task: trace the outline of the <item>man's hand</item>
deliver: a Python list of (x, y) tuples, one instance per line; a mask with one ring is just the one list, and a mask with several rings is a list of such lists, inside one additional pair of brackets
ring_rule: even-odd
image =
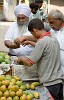
[(6, 47), (13, 49), (19, 48), (20, 47), (20, 43), (17, 43), (17, 44), (13, 42), (12, 42), (9, 40), (5, 40), (4, 43)]
[(19, 58), (15, 61), (19, 64), (20, 64), (21, 61), (22, 63), (22, 57), (17, 57)]
[(16, 49), (16, 48), (20, 48), (20, 44), (19, 43), (17, 44), (13, 42), (9, 45), (9, 48)]

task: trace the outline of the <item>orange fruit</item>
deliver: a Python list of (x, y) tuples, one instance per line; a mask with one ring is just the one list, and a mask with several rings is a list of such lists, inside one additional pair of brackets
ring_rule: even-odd
[(1, 97), (0, 100), (6, 100), (6, 97)]
[(27, 99), (25, 94), (23, 94), (20, 98), (20, 100), (26, 100)]
[(24, 91), (26, 90), (26, 86), (25, 85), (21, 85), (20, 88), (21, 89)]
[(33, 98), (29, 95), (28, 94), (26, 98), (28, 99), (26, 100), (32, 100)]
[(12, 87), (11, 85), (11, 89), (10, 87), (11, 91), (15, 91), (15, 92), (19, 90), (19, 87), (17, 85), (13, 85)]
[(40, 94), (38, 92), (34, 92), (34, 96), (37, 100), (38, 99), (40, 98)]
[(10, 80), (4, 80), (3, 79), (2, 84), (8, 86), (10, 84)]
[(16, 96), (20, 97), (21, 95), (22, 97), (23, 92), (19, 91), (17, 91), (16, 94)]
[(17, 81), (16, 84), (17, 85), (20, 87), (22, 85), (22, 81)]
[(15, 75), (12, 77), (17, 80), (16, 81), (22, 80), (17, 76)]
[(1, 98), (3, 94), (1, 90), (0, 92), (0, 96)]
[(9, 97), (9, 91), (5, 91), (4, 93), (4, 97)]
[(15, 96), (15, 92), (14, 91), (10, 91), (10, 96), (13, 97)]
[(13, 100), (12, 97), (8, 97), (7, 100)]
[(20, 97), (17, 96), (13, 97), (13, 100), (19, 100), (19, 98)]
[(0, 75), (0, 81), (4, 80), (5, 79), (5, 75)]
[(35, 88), (35, 87), (32, 83), (31, 85), (31, 89), (34, 90)]
[(6, 91), (6, 86), (4, 85), (3, 84), (0, 88), (1, 91), (4, 92)]

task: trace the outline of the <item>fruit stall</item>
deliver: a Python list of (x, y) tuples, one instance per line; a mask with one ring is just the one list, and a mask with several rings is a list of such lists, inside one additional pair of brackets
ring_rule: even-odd
[(52, 97), (51, 96), (49, 92), (46, 87), (43, 86), (43, 84), (40, 84), (38, 77), (30, 77), (30, 76), (26, 67), (28, 66), (20, 65), (19, 65), (15, 62), (13, 61), (18, 58), (14, 56), (15, 57), (10, 56), (6, 53), (2, 52), (0, 52), (0, 100), (54, 100), (50, 98)]

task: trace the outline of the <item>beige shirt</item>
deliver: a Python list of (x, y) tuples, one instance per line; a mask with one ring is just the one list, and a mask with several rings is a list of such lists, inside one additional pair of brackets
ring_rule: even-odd
[(63, 77), (62, 74), (61, 68), (60, 65), (60, 49), (59, 44), (55, 37), (52, 35), (50, 36), (52, 37), (46, 36), (45, 36), (39, 40), (38, 41), (36, 44), (34, 51), (33, 51), (29, 57), (28, 57), (31, 62), (33, 63), (37, 63), (37, 68), (39, 77), (41, 84), (42, 82), (44, 86), (48, 86), (53, 85), (59, 83), (63, 82), (62, 81), (61, 78)]

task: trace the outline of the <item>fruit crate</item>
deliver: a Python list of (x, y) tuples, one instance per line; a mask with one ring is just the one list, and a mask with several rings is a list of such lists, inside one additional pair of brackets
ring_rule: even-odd
[(12, 65), (12, 76), (15, 75), (21, 78), (21, 79), (25, 79), (29, 78), (29, 74), (26, 67), (22, 65), (14, 65), (16, 64)]
[[(31, 78), (35, 78), (33, 77), (38, 78), (37, 69), (37, 65), (36, 64), (31, 66), (31, 67), (23, 65), (18, 65), (18, 63), (14, 61), (17, 59), (17, 56), (11, 56), (11, 64), (13, 67), (12, 66), (13, 70), (12, 75), (14, 75), (14, 74), (20, 77), (23, 76), (21, 77), (26, 77), (23, 79), (29, 78), (27, 79)], [(22, 75), (21, 76), (21, 74), (22, 74)]]
[(26, 81), (26, 80), (30, 81), (29, 80), (33, 81), (31, 80), (35, 78), (36, 79), (38, 79), (38, 75), (35, 67), (33, 65), (30, 69), (29, 67), (24, 65), (20, 65), (12, 64), (12, 75), (15, 75)]

